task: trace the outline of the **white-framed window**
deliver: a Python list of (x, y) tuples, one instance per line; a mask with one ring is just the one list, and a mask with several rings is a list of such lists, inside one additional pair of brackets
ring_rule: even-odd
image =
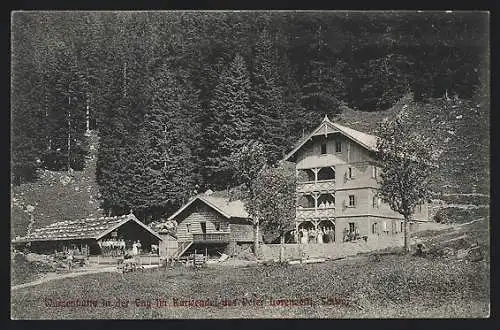
[(356, 206), (356, 202), (355, 195), (349, 195), (349, 207), (354, 207)]
[(342, 152), (342, 145), (341, 140), (336, 140), (335, 143), (335, 152), (338, 153)]
[(220, 231), (221, 229), (221, 223), (219, 222), (215, 222), (214, 225), (215, 225), (215, 229), (216, 231)]
[(372, 178), (375, 178), (376, 179), (378, 175), (377, 171), (378, 173), (378, 171), (377, 167), (374, 165), (372, 167)]

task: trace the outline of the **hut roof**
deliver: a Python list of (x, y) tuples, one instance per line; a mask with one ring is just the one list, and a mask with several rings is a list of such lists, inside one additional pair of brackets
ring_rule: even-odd
[(160, 236), (141, 222), (132, 214), (125, 215), (112, 217), (95, 217), (83, 219), (57, 222), (45, 227), (37, 229), (29, 235), (15, 240), (14, 242), (44, 241), (61, 240), (90, 239), (99, 239), (126, 223), (130, 221), (135, 222), (152, 234), (161, 240)]
[(211, 195), (201, 194), (195, 197), (177, 211), (171, 216), (170, 215), (169, 220), (175, 219), (178, 215), (186, 209), (193, 203), (198, 200), (204, 203), (222, 215), (227, 218), (237, 218), (248, 219), (249, 215), (246, 211), (243, 202), (240, 200), (231, 200), (227, 197), (216, 197)]

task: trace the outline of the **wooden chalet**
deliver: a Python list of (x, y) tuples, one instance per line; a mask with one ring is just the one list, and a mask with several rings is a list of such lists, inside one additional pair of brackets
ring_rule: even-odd
[(173, 220), (177, 222), (177, 236), (179, 247), (177, 254), (178, 257), (196, 251), (200, 253), (217, 256), (220, 252), (232, 255), (236, 254), (240, 250), (249, 246), (253, 243), (254, 237), (252, 222), (241, 200), (235, 200), (231, 201), (228, 197), (218, 197), (206, 194), (200, 194), (193, 198), (170, 217), (169, 220)]
[(83, 254), (92, 255), (102, 255), (103, 251), (110, 245), (104, 243), (118, 242), (123, 242), (123, 247), (122, 251), (131, 249), (134, 242), (139, 241), (141, 244), (141, 250), (147, 252), (151, 251), (151, 246), (154, 245), (158, 246), (163, 239), (159, 234), (155, 232), (140, 221), (132, 214), (132, 213), (126, 215), (111, 217), (95, 217), (77, 220), (57, 222), (45, 227), (34, 230), (31, 234), (17, 239), (11, 242), (18, 248), (29, 247), (29, 250), (38, 253), (52, 253), (56, 251), (64, 251), (69, 249), (78, 250)]

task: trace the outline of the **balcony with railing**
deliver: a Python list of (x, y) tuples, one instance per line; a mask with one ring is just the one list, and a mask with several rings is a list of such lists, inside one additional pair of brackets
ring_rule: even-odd
[(302, 220), (325, 219), (330, 219), (335, 217), (335, 207), (329, 207), (325, 208), (297, 208), (296, 211), (296, 219), (298, 220)]
[(230, 239), (230, 233), (228, 232), (222, 232), (218, 233), (194, 233), (192, 234), (193, 238), (193, 242), (198, 243), (229, 243)]
[(324, 192), (330, 192), (334, 191), (335, 187), (335, 179), (330, 179), (332, 180), (322, 180), (312, 181), (298, 182), (297, 185), (297, 192), (300, 193)]

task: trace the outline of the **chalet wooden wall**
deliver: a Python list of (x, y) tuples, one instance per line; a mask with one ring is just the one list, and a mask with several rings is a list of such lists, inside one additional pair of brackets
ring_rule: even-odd
[[(179, 240), (192, 240), (192, 233), (202, 234), (201, 222), (206, 222), (206, 232), (209, 233), (228, 232), (228, 223), (227, 219), (203, 203), (196, 200), (188, 209), (184, 210), (184, 218), (175, 219), (179, 222), (177, 230), (177, 235)], [(220, 223), (220, 231), (216, 231), (216, 222)], [(189, 227), (189, 233), (188, 230), (188, 225)]]

